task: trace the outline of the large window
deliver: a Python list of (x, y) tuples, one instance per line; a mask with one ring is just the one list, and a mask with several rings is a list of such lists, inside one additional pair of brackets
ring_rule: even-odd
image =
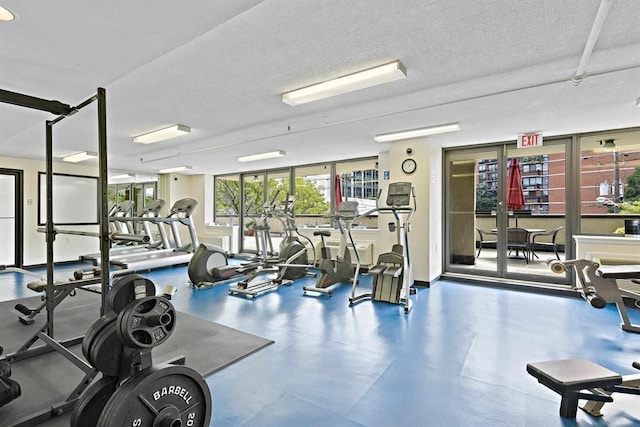
[(222, 177), (216, 177), (215, 182), (215, 219), (218, 224), (231, 224), (238, 222), (239, 214), (241, 210), (240, 175), (227, 175)]
[[(378, 192), (378, 181), (377, 158), (371, 158), (333, 163), (300, 166), (289, 169), (263, 171), (215, 177), (215, 222), (221, 224), (238, 223), (241, 211), (247, 216), (246, 222), (252, 223), (248, 217), (258, 214), (264, 203), (271, 200), (277, 192), (279, 200), (291, 193), (296, 197), (295, 207), (296, 223), (300, 226), (310, 226), (325, 225), (331, 223), (327, 216), (335, 208), (335, 200), (358, 200), (361, 213), (375, 206)], [(365, 226), (377, 227), (377, 217), (361, 221)]]
[(378, 178), (377, 159), (367, 159), (363, 160), (341, 162), (336, 164), (336, 173), (339, 178), (340, 184), (341, 200), (358, 200), (359, 210), (362, 213), (376, 207), (376, 202), (378, 195)]
[[(332, 193), (331, 164), (321, 164), (312, 166), (296, 167), (294, 171), (295, 181), (294, 192), (297, 198), (296, 213), (297, 217), (309, 217), (326, 215), (330, 213), (332, 205)], [(315, 221), (311, 218), (304, 219), (306, 224), (313, 225)]]
[(603, 134), (581, 137), (580, 142), (580, 188), (581, 232), (587, 234), (624, 234), (624, 219), (640, 216), (640, 132), (618, 132), (620, 133)]

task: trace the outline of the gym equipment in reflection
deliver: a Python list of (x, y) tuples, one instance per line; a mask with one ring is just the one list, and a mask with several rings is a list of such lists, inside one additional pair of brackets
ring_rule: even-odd
[[(358, 216), (358, 201), (342, 201), (333, 214), (328, 216), (336, 222), (340, 235), (340, 241), (337, 253), (333, 258), (329, 248), (326, 244), (325, 237), (331, 237), (331, 231), (327, 230), (314, 231), (313, 236), (320, 236), (321, 241), (320, 248), (320, 258), (318, 264), (318, 268), (321, 272), (314, 286), (303, 286), (304, 293), (309, 292), (316, 292), (331, 295), (335, 285), (345, 282), (352, 282), (354, 286), (357, 282), (361, 264), (359, 254), (351, 232), (353, 224)], [(355, 265), (353, 264), (348, 246), (350, 242), (355, 255)], [(347, 243), (347, 236), (349, 240)]]
[(390, 232), (396, 232), (396, 242), (392, 247), (391, 251), (379, 255), (376, 265), (369, 269), (368, 274), (372, 276), (372, 288), (370, 292), (356, 295), (356, 283), (353, 284), (349, 302), (350, 306), (364, 299), (368, 299), (396, 304), (403, 304), (405, 313), (410, 312), (412, 305), (410, 295), (415, 293), (413, 271), (409, 248), (409, 235), (411, 228), (411, 219), (416, 210), (416, 201), (414, 188), (410, 182), (397, 182), (389, 184), (385, 207), (378, 207), (371, 210), (366, 215), (376, 212), (393, 214), (395, 221), (388, 224)]
[(623, 297), (631, 298), (637, 302), (640, 298), (640, 293), (624, 290), (619, 287), (618, 281), (623, 279), (640, 280), (640, 265), (601, 265), (596, 262), (584, 259), (578, 259), (563, 261), (553, 259), (547, 262), (552, 272), (562, 274), (573, 268), (577, 278), (576, 289), (584, 299), (590, 303), (592, 307), (600, 309), (611, 303), (615, 304), (622, 322), (620, 327), (627, 332), (640, 333), (640, 325), (632, 324), (627, 311)]

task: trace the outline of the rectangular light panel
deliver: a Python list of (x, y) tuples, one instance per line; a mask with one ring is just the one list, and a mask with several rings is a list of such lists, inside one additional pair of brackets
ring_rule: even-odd
[(459, 123), (451, 123), (447, 124), (435, 126), (401, 131), (374, 135), (374, 140), (378, 142), (388, 142), (421, 137), (431, 135), (461, 130), (461, 127)]
[(157, 172), (162, 173), (168, 173), (179, 172), (183, 171), (192, 170), (192, 167), (190, 166), (180, 166), (176, 167), (169, 168), (163, 169), (161, 169)]
[(294, 106), (334, 96), (400, 79), (406, 77), (406, 70), (398, 60), (390, 63), (379, 66), (320, 83), (309, 86), (282, 94), (282, 101), (289, 105)]
[(236, 158), (240, 162), (247, 162), (267, 159), (281, 157), (286, 155), (286, 151), (279, 150), (277, 151), (267, 152), (258, 154), (243, 156)]
[(136, 143), (146, 144), (158, 142), (173, 138), (187, 134), (191, 133), (191, 128), (183, 125), (177, 124), (161, 129), (157, 130), (134, 137), (133, 140)]
[(93, 152), (87, 152), (85, 151), (66, 156), (61, 159), (65, 162), (70, 162), (74, 163), (81, 162), (87, 160), (93, 159), (97, 157), (97, 153)]

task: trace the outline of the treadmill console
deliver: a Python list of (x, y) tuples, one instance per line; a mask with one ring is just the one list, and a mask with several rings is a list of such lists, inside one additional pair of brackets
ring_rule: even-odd
[(412, 189), (412, 184), (409, 182), (395, 182), (389, 184), (387, 197), (386, 202), (387, 206), (394, 207), (409, 206)]

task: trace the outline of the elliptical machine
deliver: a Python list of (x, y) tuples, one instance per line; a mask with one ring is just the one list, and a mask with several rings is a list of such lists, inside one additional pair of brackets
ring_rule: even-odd
[[(307, 253), (307, 247), (301, 242), (299, 235), (310, 242), (312, 249), (313, 245), (309, 238), (299, 233), (295, 224), (295, 217), (294, 210), (296, 197), (290, 195), (286, 197), (281, 210), (275, 208), (278, 191), (271, 202), (265, 204), (263, 214), (254, 228), (259, 235), (259, 246), (262, 252), (262, 259), (258, 266), (250, 272), (249, 276), (229, 289), (230, 295), (239, 294), (253, 298), (263, 292), (285, 285), (290, 285), (294, 280), (305, 276), (310, 266)], [(275, 257), (269, 257), (267, 248), (270, 230), (268, 222), (269, 218), (274, 218), (282, 223), (285, 236), (280, 244), (279, 255)], [(261, 276), (276, 273), (275, 277), (265, 279)]]
[[(379, 207), (369, 212), (392, 213), (396, 221), (388, 223), (390, 232), (396, 232), (396, 243), (392, 247), (391, 251), (379, 255), (376, 265), (368, 270), (368, 274), (372, 276), (372, 288), (370, 292), (355, 296), (356, 284), (353, 284), (349, 302), (350, 306), (363, 299), (368, 299), (396, 304), (404, 304), (404, 312), (408, 313), (412, 307), (412, 301), (409, 296), (415, 293), (413, 268), (409, 252), (409, 243), (408, 236), (411, 226), (411, 218), (415, 212), (417, 207), (414, 188), (410, 182), (397, 182), (389, 184), (386, 202), (387, 207)], [(406, 220), (403, 215), (407, 215)]]
[[(229, 264), (228, 260), (231, 256), (223, 249), (218, 246), (210, 244), (202, 243), (197, 248), (188, 265), (188, 274), (190, 283), (193, 287), (198, 288), (205, 286), (212, 287), (217, 283), (241, 276), (249, 274), (264, 265), (265, 261), (272, 250), (272, 246), (268, 232), (268, 217), (265, 213), (257, 222), (255, 228), (260, 236), (256, 235), (256, 240), (258, 252), (258, 256), (243, 264)], [(277, 192), (271, 202), (265, 203), (263, 207), (263, 213), (274, 210), (275, 197), (280, 192)]]
[[(335, 258), (332, 258), (330, 249), (326, 245), (325, 237), (331, 237), (331, 231), (327, 230), (314, 231), (313, 236), (320, 236), (321, 241), (320, 252), (321, 257), (318, 264), (321, 274), (314, 286), (304, 286), (303, 290), (305, 294), (310, 291), (313, 292), (325, 293), (331, 296), (335, 285), (353, 280), (353, 284), (357, 283), (360, 267), (360, 258), (351, 233), (352, 226), (355, 220), (358, 216), (358, 201), (342, 201), (334, 214), (329, 216), (336, 221), (341, 236), (338, 251)], [(356, 265), (352, 264), (351, 256), (347, 246), (347, 235), (353, 248), (356, 259)]]
[(259, 267), (260, 262), (253, 262), (242, 264), (229, 264), (228, 259), (231, 256), (223, 249), (213, 244), (200, 243), (188, 265), (188, 274), (191, 285), (196, 288), (207, 287), (213, 287), (218, 282), (225, 281), (240, 276), (248, 274)]

